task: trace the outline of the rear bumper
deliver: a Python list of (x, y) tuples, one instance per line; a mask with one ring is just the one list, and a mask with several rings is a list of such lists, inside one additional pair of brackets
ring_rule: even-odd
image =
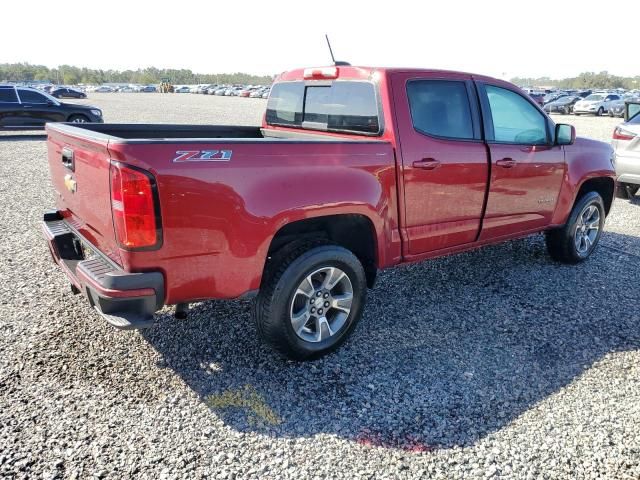
[(129, 273), (124, 271), (112, 262), (82, 237), (62, 219), (58, 212), (53, 211), (45, 213), (42, 226), (53, 259), (62, 269), (74, 287), (85, 295), (91, 305), (110, 323), (119, 329), (133, 329), (152, 326), (154, 313), (164, 305), (164, 276), (159, 272)]

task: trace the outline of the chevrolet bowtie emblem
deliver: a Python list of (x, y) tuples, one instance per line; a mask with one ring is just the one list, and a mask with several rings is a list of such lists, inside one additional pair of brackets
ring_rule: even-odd
[(71, 193), (75, 193), (77, 189), (77, 183), (73, 178), (71, 174), (67, 174), (64, 178), (64, 182), (66, 187)]

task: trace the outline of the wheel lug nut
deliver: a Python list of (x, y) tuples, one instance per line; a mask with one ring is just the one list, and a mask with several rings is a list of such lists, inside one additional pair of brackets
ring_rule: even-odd
[(324, 293), (323, 298), (325, 298), (325, 299), (329, 297), (329, 294), (328, 293)]
[(322, 294), (322, 292), (318, 291), (316, 294), (317, 297), (320, 297)]
[(311, 297), (310, 302), (312, 305), (315, 304), (315, 300), (316, 299), (312, 298)]
[(312, 307), (310, 310), (311, 313), (315, 313), (315, 309), (316, 311), (315, 307)]
[(318, 310), (318, 314), (321, 315), (323, 314), (323, 310), (322, 308)]
[(328, 303), (330, 302), (325, 302), (324, 305), (325, 308), (328, 308), (330, 304)]

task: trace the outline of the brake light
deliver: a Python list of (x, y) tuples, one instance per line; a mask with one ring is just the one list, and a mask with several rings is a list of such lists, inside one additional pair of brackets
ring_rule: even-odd
[(308, 68), (304, 70), (304, 79), (334, 79), (338, 78), (339, 72), (339, 68), (334, 66), (332, 67)]
[(620, 127), (616, 127), (614, 130), (613, 135), (613, 139), (620, 140), (631, 140), (636, 137), (635, 133), (624, 129)]
[(146, 172), (114, 163), (111, 167), (111, 202), (114, 225), (117, 238), (119, 243), (123, 248), (132, 250), (146, 248), (158, 247), (161, 242), (161, 228), (159, 215), (156, 219), (156, 207), (157, 203), (155, 187), (155, 180), (152, 175)]

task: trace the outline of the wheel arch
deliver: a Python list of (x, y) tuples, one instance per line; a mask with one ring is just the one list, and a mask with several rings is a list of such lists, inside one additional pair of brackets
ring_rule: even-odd
[(602, 197), (605, 208), (605, 214), (608, 215), (611, 209), (613, 201), (615, 189), (615, 181), (609, 177), (596, 177), (594, 178), (590, 178), (584, 181), (580, 186), (575, 197), (574, 204), (582, 198), (582, 196), (591, 191), (595, 191)]
[(373, 221), (364, 214), (334, 214), (308, 218), (294, 221), (282, 226), (271, 239), (265, 262), (265, 269), (267, 263), (274, 254), (285, 246), (298, 241), (326, 240), (327, 242), (339, 245), (353, 252), (362, 264), (366, 274), (368, 287), (373, 287), (376, 278), (379, 265), (378, 246), (376, 231)]

